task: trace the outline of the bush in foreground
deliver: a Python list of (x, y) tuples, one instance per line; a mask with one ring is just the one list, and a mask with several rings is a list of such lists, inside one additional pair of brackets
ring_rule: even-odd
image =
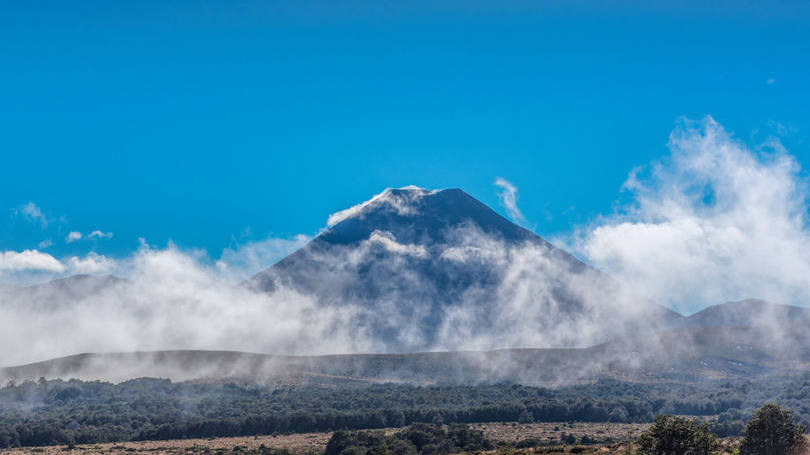
[(641, 435), (637, 440), (640, 455), (708, 455), (716, 452), (721, 448), (717, 439), (710, 431), (708, 424), (699, 422), (695, 420), (675, 416), (657, 415), (652, 426)]
[(767, 404), (760, 409), (748, 423), (744, 431), (740, 451), (740, 455), (795, 455), (804, 453), (805, 446), (804, 429), (801, 425), (796, 424), (791, 412), (773, 404)]

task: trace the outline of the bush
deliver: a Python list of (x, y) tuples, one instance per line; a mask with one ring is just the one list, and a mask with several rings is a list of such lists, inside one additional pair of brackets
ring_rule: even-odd
[(740, 451), (740, 455), (786, 455), (801, 454), (805, 448), (804, 431), (803, 427), (795, 423), (791, 412), (773, 404), (767, 404), (760, 409), (748, 423), (744, 431)]
[(700, 423), (696, 420), (673, 416), (657, 415), (652, 426), (638, 438), (639, 455), (707, 455), (717, 452), (720, 447), (716, 437), (710, 433), (708, 424)]
[(357, 431), (353, 432), (341, 431), (335, 432), (328, 442), (324, 455), (433, 455), (493, 449), (492, 443), (484, 437), (482, 431), (469, 429), (466, 425), (453, 425), (446, 428), (440, 425), (420, 424), (415, 424), (387, 437), (382, 431)]

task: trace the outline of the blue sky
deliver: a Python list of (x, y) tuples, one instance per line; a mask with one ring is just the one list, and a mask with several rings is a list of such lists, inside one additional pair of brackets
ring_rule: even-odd
[[(505, 7), (473, 2), (346, 2), (336, 7), (330, 2), (104, 2), (7, 3), (0, 15), (0, 150), (3, 170), (0, 188), (0, 251), (38, 248), (58, 257), (91, 251), (118, 257), (138, 249), (140, 237), (151, 244), (203, 248), (216, 257), (224, 248), (259, 239), (317, 233), (330, 214), (364, 200), (385, 188), (413, 185), (430, 188), (459, 187), (505, 214), (493, 182), (499, 176), (515, 184), (526, 223), (551, 238), (613, 211), (622, 195), (619, 190), (633, 168), (666, 156), (668, 138), (679, 117), (702, 118), (707, 114), (750, 145), (777, 135), (803, 168), (810, 168), (810, 30), (807, 4), (726, 2), (713, 7), (656, 5), (639, 10), (622, 3), (548, 3), (543, 8), (520, 2)], [(41, 210), (42, 217), (24, 216), (29, 201)], [(80, 241), (65, 242), (71, 230), (84, 234)]]

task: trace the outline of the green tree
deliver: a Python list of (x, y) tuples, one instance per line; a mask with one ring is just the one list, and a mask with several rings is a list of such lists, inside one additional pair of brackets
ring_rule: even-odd
[(707, 455), (717, 452), (720, 448), (717, 438), (710, 433), (708, 424), (699, 422), (695, 420), (675, 416), (657, 415), (652, 426), (641, 435), (637, 440), (640, 455)]
[(774, 404), (767, 404), (760, 408), (748, 423), (743, 433), (743, 440), (740, 447), (740, 455), (790, 455), (802, 453), (805, 447), (804, 428), (796, 423), (790, 411), (781, 408)]

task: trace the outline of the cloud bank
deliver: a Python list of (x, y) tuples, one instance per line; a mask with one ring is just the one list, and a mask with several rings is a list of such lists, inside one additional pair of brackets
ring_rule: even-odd
[[(362, 334), (345, 332), (351, 325), (345, 321), (352, 316), (351, 309), (332, 310), (318, 307), (314, 300), (286, 289), (270, 294), (256, 293), (234, 284), (214, 266), (207, 266), (199, 253), (181, 251), (172, 245), (164, 249), (155, 249), (145, 245), (132, 256), (114, 265), (127, 279), (115, 281), (87, 279), (60, 282), (22, 289), (0, 290), (0, 352), (5, 366), (84, 352), (104, 352), (173, 349), (209, 349), (285, 353), (353, 352), (371, 348), (361, 344)], [(91, 254), (84, 258), (70, 258), (64, 266), (90, 273), (112, 266), (107, 258)], [(43, 258), (32, 253), (27, 253), (28, 261)], [(58, 262), (49, 262), (55, 270), (60, 267)]]

